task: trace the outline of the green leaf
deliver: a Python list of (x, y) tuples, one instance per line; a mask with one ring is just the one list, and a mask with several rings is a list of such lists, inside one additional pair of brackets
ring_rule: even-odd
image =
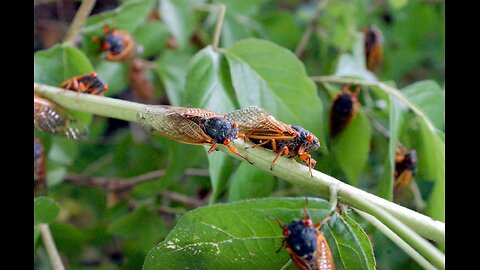
[(395, 9), (400, 9), (405, 6), (408, 2), (408, 0), (389, 0), (389, 4)]
[(233, 176), (232, 181), (229, 188), (229, 193), (228, 198), (230, 202), (253, 198), (268, 197), (271, 193), (275, 186), (275, 182), (274, 177), (270, 174), (255, 168), (254, 168), (249, 164), (245, 163), (241, 163)]
[(330, 220), (325, 225), (321, 227), (321, 231), (325, 231), (326, 235), (330, 234), (334, 238), (334, 243), (329, 243), (330, 246), (335, 245), (340, 257), (343, 266), (345, 270), (354, 269), (376, 269), (372, 248), (368, 238), (362, 228), (351, 219), (348, 222), (341, 216), (334, 214)]
[(166, 49), (166, 46), (165, 46), (169, 36), (168, 30), (165, 24), (160, 22), (152, 22), (142, 25), (135, 31), (134, 36), (136, 43), (142, 47), (142, 52), (140, 56), (143, 58), (151, 57), (162, 51)]
[(434, 81), (428, 80), (418, 82), (401, 89), (401, 93), (411, 102), (417, 106), (432, 122), (435, 127), (440, 130), (444, 130), (445, 118), (445, 97), (443, 89)]
[(163, 53), (161, 57), (156, 60), (157, 67), (155, 70), (157, 74), (161, 79), (164, 85), (167, 96), (171, 104), (177, 106), (181, 106), (182, 98), (185, 94), (185, 83), (187, 71), (185, 68), (187, 66), (193, 55), (189, 52), (183, 51), (175, 51), (169, 50)]
[(48, 155), (48, 159), (57, 163), (68, 166), (73, 164), (78, 153), (78, 142), (71, 140), (69, 140), (62, 138), (53, 137), (51, 146)]
[(347, 182), (355, 186), (358, 185), (360, 176), (368, 160), (368, 155), (370, 148), (370, 141), (372, 133), (370, 124), (364, 113), (359, 109), (349, 125), (335, 137), (333, 139), (331, 143), (332, 151), (336, 158), (339, 165), (348, 178)]
[(41, 223), (49, 223), (53, 221), (58, 214), (60, 210), (59, 204), (49, 197), (48, 197), (41, 196), (34, 199), (34, 225), (37, 225)]
[(222, 73), (223, 72), (222, 59), (221, 55), (214, 51), (210, 45), (196, 54), (192, 59), (188, 66), (185, 95), (183, 105), (187, 107), (195, 107), (209, 109), (221, 114), (224, 114), (235, 109), (235, 106), (233, 100), (233, 91), (230, 83)]
[(117, 95), (122, 91), (126, 89), (129, 85), (128, 76), (128, 67), (126, 63), (117, 62), (101, 61), (96, 67), (96, 71), (98, 75), (104, 82), (108, 84), (109, 88), (103, 95), (110, 97)]
[(69, 45), (59, 44), (47, 50), (39, 51), (34, 54), (34, 78), (35, 82), (41, 83), (53, 86), (56, 86), (69, 78), (91, 72), (93, 69), (87, 57), (83, 53), (83, 52)]
[(247, 16), (252, 16), (258, 14), (262, 5), (267, 1), (263, 0), (244, 0), (240, 1), (236, 0), (222, 0), (221, 3), (226, 5), (227, 10), (227, 14), (229, 12), (237, 14), (241, 14)]
[(341, 217), (343, 217), (353, 233), (354, 233), (357, 238), (359, 243), (360, 243), (363, 257), (364, 258), (361, 259), (366, 260), (366, 264), (368, 265), (368, 269), (376, 269), (376, 262), (371, 241), (366, 233), (363, 229), (354, 219), (347, 215), (345, 215)]
[(255, 36), (258, 25), (254, 20), (249, 17), (239, 14), (233, 13), (226, 12), (224, 20), (222, 27), (221, 40), (221, 47), (227, 47), (235, 43), (235, 42)]
[(317, 94), (316, 86), (306, 73), (305, 68), (292, 52), (271, 42), (257, 39), (247, 39), (234, 44), (225, 50), (225, 55), (228, 60), (232, 81), (237, 99), (241, 107), (253, 105), (261, 106), (281, 121), (291, 124), (299, 125), (317, 135), (322, 143), (324, 143), (324, 132), (321, 128), (322, 118), (322, 104)]
[(194, 30), (195, 24), (193, 11), (192, 7), (193, 1), (191, 0), (160, 0), (160, 11), (162, 18), (167, 26), (171, 34), (175, 37), (179, 44), (179, 48), (185, 48), (187, 45), (192, 34)]
[(418, 159), (417, 166), (418, 170), (417, 177), (420, 178), (430, 180), (434, 182), (434, 186), (433, 191), (428, 201), (427, 210), (427, 214), (433, 218), (444, 222), (445, 218), (445, 145), (439, 135), (431, 130), (422, 119), (419, 118), (421, 135), (421, 144), (418, 153)]
[(295, 21), (293, 16), (289, 12), (277, 10), (271, 13), (261, 17), (262, 26), (264, 27), (267, 34), (269, 40), (279, 45), (293, 50), (297, 46), (302, 34), (301, 30), (298, 25)]
[(167, 233), (167, 228), (156, 212), (151, 210), (146, 206), (142, 206), (131, 213), (125, 215), (121, 218), (113, 222), (108, 228), (108, 232), (117, 235), (127, 238), (132, 238), (139, 242), (142, 248), (147, 251), (157, 242), (165, 237)]
[[(287, 251), (283, 249), (277, 254), (276, 250), (280, 247), (283, 237), (282, 230), (274, 219), (278, 218), (284, 223), (288, 223), (294, 218), (300, 218), (304, 216), (303, 209), (305, 202), (305, 198), (269, 198), (263, 199), (242, 201), (233, 203), (213, 205), (196, 209), (185, 214), (177, 223), (166, 239), (148, 253), (144, 265), (144, 270), (159, 269), (184, 269), (188, 268), (203, 269), (224, 269), (228, 266), (235, 266), (235, 269), (279, 269), (289, 261), (290, 257)], [(320, 220), (328, 214), (330, 206), (328, 202), (318, 199), (308, 198), (308, 210), (312, 219), (316, 221)]]
[(397, 99), (391, 96), (390, 97), (389, 126), (389, 135), (388, 154), (388, 158), (385, 163), (385, 172), (383, 177), (379, 183), (378, 190), (378, 195), (388, 200), (393, 200), (393, 191), (394, 177), (395, 165), (396, 149), (400, 132), (400, 126), (401, 128), (403, 119), (402, 114), (401, 105)]

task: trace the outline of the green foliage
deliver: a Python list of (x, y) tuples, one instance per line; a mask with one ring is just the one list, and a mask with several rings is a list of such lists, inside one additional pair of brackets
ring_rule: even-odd
[[(105, 96), (146, 103), (205, 108), (223, 114), (238, 108), (254, 105), (260, 106), (285, 123), (302, 126), (320, 138), (321, 148), (310, 153), (317, 163), (315, 168), (345, 182), (393, 201), (393, 191), (396, 147), (398, 142), (417, 151), (418, 159), (415, 181), (427, 206), (423, 213), (443, 221), (445, 216), (445, 129), (444, 48), (444, 4), (395, 0), (378, 3), (363, 0), (319, 1), (266, 1), (127, 0), (113, 6), (97, 3), (100, 12), (88, 17), (80, 32), (81, 44), (70, 45), (59, 43), (34, 53), (34, 82), (55, 86), (72, 77), (94, 71), (110, 86)], [(305, 197), (312, 193), (220, 152), (206, 153), (209, 146), (186, 145), (164, 138), (146, 136), (138, 124), (97, 117), (81, 112), (70, 112), (89, 125), (90, 133), (86, 141), (71, 141), (35, 131), (45, 146), (49, 197), (37, 197), (34, 202), (34, 252), (39, 269), (50, 265), (37, 255), (41, 244), (37, 223), (49, 223), (57, 247), (72, 269), (83, 269), (88, 262), (104, 269), (176, 269), (194, 266), (198, 269), (223, 269), (231, 266), (240, 269), (295, 269), (285, 248), (276, 253), (284, 236), (274, 218), (286, 223), (304, 216)], [(321, 228), (330, 246), (338, 269), (415, 269), (419, 266), (381, 234), (350, 214), (335, 214)], [(360, 107), (350, 124), (335, 137), (330, 138), (328, 121), (333, 100), (343, 86), (335, 83), (315, 83), (310, 77), (321, 75), (360, 78), (371, 82), (386, 81), (399, 89), (407, 104), (377, 87), (363, 86), (358, 96)], [(154, 89), (153, 100), (139, 100), (133, 87), (129, 62), (106, 61), (97, 38), (103, 36), (103, 25), (129, 32), (140, 49), (137, 57), (149, 66), (143, 74)], [(385, 60), (381, 69), (373, 72), (366, 69), (363, 28), (373, 24), (383, 31)], [(325, 201), (309, 197), (307, 208), (314, 222), (319, 221), (329, 213), (330, 205)], [(319, 14), (305, 48), (298, 58), (294, 53), (318, 8)], [(218, 44), (212, 44), (221, 4), (227, 6)], [(412, 105), (425, 115), (426, 120), (407, 107)], [(161, 19), (151, 19), (154, 12), (159, 12)]]

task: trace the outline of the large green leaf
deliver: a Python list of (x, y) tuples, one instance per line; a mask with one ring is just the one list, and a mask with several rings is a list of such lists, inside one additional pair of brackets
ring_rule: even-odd
[(435, 127), (440, 130), (444, 130), (445, 114), (445, 97), (444, 92), (440, 86), (435, 82), (430, 80), (417, 82), (401, 89), (402, 94), (410, 101), (421, 109), (432, 122)]
[(55, 86), (72, 77), (88, 73), (94, 70), (87, 57), (81, 51), (70, 45), (59, 44), (47, 50), (39, 51), (34, 54), (34, 81), (40, 83)]
[(378, 195), (388, 200), (393, 200), (393, 189), (394, 177), (395, 165), (396, 149), (398, 141), (400, 130), (401, 125), (402, 127), (402, 119), (403, 121), (401, 106), (398, 100), (391, 96), (390, 97), (389, 126), (389, 135), (388, 154), (388, 158), (385, 163), (385, 170), (384, 175), (379, 183), (378, 190)]
[(330, 247), (335, 243), (335, 247), (338, 251), (343, 266), (345, 270), (354, 269), (376, 269), (375, 264), (375, 260), (371, 244), (367, 236), (361, 227), (355, 222), (352, 219), (334, 214), (330, 220), (321, 228), (327, 235), (329, 234), (333, 237), (334, 243), (329, 243)]
[(209, 171), (211, 180), (212, 190), (212, 194), (210, 197), (210, 203), (215, 202), (219, 196), (225, 189), (227, 183), (231, 175), (235, 168), (236, 161), (232, 158), (223, 153), (213, 153), (208, 155), (209, 167)]
[(53, 198), (41, 196), (34, 199), (34, 225), (36, 225), (40, 223), (49, 223), (53, 221), (58, 214), (60, 210), (59, 204), (52, 199)]
[(225, 70), (222, 64), (223, 61), (221, 55), (213, 50), (212, 47), (208, 46), (196, 54), (192, 59), (188, 66), (186, 85), (186, 87), (183, 105), (189, 107), (196, 107), (209, 109), (221, 114), (227, 113), (235, 109), (233, 98), (233, 90), (227, 76), (222, 73)]
[(297, 46), (302, 34), (299, 25), (295, 21), (294, 17), (289, 12), (277, 10), (271, 13), (261, 17), (261, 22), (266, 32), (268, 39), (274, 42), (279, 45), (293, 50)]
[[(144, 270), (159, 269), (184, 269), (188, 268), (203, 269), (279, 269), (289, 261), (290, 257), (287, 251), (283, 248), (279, 253), (275, 252), (280, 246), (283, 238), (282, 230), (274, 219), (278, 218), (284, 223), (288, 223), (294, 218), (300, 218), (304, 216), (303, 209), (305, 202), (305, 198), (267, 198), (269, 199), (250, 200), (233, 203), (213, 205), (196, 209), (185, 214), (163, 242), (149, 252), (146, 258), (144, 266)], [(316, 221), (320, 220), (328, 214), (330, 206), (328, 202), (318, 199), (309, 199), (307, 207), (312, 219)]]
[(292, 52), (269, 41), (254, 39), (246, 39), (238, 42), (226, 49), (225, 55), (228, 60), (232, 81), (237, 99), (241, 107), (256, 105), (263, 107), (270, 113), (280, 120), (290, 124), (300, 125), (318, 136), (321, 142), (324, 143), (324, 132), (321, 128), (322, 118), (322, 104), (317, 94), (316, 86), (306, 73), (305, 68)]
[(126, 63), (116, 62), (103, 61), (96, 65), (96, 71), (100, 78), (101, 78), (108, 84), (109, 88), (104, 94), (104, 95), (109, 97), (117, 95), (128, 87), (129, 83), (128, 78), (128, 66)]
[(348, 126), (332, 140), (331, 145), (332, 151), (336, 158), (339, 165), (346, 175), (348, 183), (349, 183), (355, 186), (358, 185), (360, 176), (368, 160), (368, 155), (370, 148), (370, 141), (372, 133), (370, 124), (368, 119), (362, 111), (359, 109)]
[(233, 175), (231, 185), (230, 183), (229, 189), (228, 198), (230, 202), (246, 199), (254, 198), (265, 197), (269, 196), (273, 190), (275, 186), (275, 181), (273, 176), (268, 173), (252, 167), (250, 164), (244, 162), (240, 164), (240, 165)]

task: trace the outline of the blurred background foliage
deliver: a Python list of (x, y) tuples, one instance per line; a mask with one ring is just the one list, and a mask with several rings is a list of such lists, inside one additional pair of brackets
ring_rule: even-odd
[[(296, 98), (293, 116), (274, 109), (298, 94), (291, 91), (275, 100), (258, 101), (278, 118), (288, 123), (297, 117), (302, 125), (317, 134), (323, 146), (311, 155), (318, 161), (316, 169), (388, 199), (392, 199), (392, 162), (394, 145), (386, 140), (385, 130), (392, 131), (402, 144), (418, 152), (418, 166), (415, 181), (421, 196), (411, 194), (400, 203), (413, 209), (425, 212), (440, 220), (444, 219), (444, 189), (435, 188), (444, 184), (443, 163), (434, 150), (444, 141), (444, 43), (445, 6), (443, 1), (429, 0), (360, 0), (320, 1), (290, 0), (206, 1), (180, 0), (98, 1), (75, 42), (79, 50), (60, 44), (80, 3), (80, 1), (34, 1), (35, 13), (34, 28), (35, 82), (56, 85), (73, 75), (68, 73), (96, 71), (110, 86), (105, 96), (145, 103), (208, 107), (222, 113), (248, 104), (248, 94), (256, 92), (236, 76), (242, 67), (234, 59), (240, 59), (269, 83), (268, 76), (283, 77), (260, 64), (284, 68), (307, 80), (298, 86), (299, 92), (313, 94), (315, 98)], [(69, 269), (141, 269), (147, 253), (173, 229), (179, 217), (188, 211), (209, 203), (230, 202), (253, 198), (314, 195), (279, 179), (252, 168), (219, 152), (207, 156), (203, 147), (180, 144), (164, 138), (146, 136), (139, 124), (78, 113), (78, 117), (90, 123), (90, 134), (85, 141), (71, 141), (34, 131), (42, 140), (46, 152), (48, 196), (58, 203), (59, 208), (50, 205), (54, 220), (47, 214), (55, 241)], [(332, 101), (342, 88), (340, 84), (320, 83), (315, 86), (305, 76), (348, 75), (372, 81), (385, 81), (401, 90), (411, 101), (424, 111), (438, 130), (437, 134), (431, 132), (410, 112), (374, 87), (363, 87), (359, 100), (361, 108), (353, 120), (339, 136), (331, 139), (328, 133), (328, 120)], [(102, 35), (101, 26), (107, 23), (130, 32), (141, 48), (140, 57), (147, 66), (138, 76), (144, 76), (152, 87), (153, 94), (142, 95), (142, 89), (131, 78), (130, 66), (126, 63), (105, 61), (92, 37)], [(419, 267), (393, 243), (366, 223), (360, 221), (372, 242), (378, 269), (415, 269)], [(373, 72), (366, 70), (361, 29), (374, 24), (383, 34), (384, 61), (380, 69)], [(212, 43), (218, 12), (214, 5), (222, 3), (227, 7), (219, 47), (227, 49), (221, 57), (208, 46)], [(298, 57), (305, 67), (306, 73), (283, 48), (297, 53), (303, 35), (314, 17), (312, 35)], [(35, 269), (51, 269), (46, 252), (37, 241), (39, 234), (35, 232)], [(280, 59), (276, 62), (269, 56), (264, 59), (251, 53), (261, 49)], [(267, 93), (278, 94), (283, 90), (270, 83)], [(205, 98), (212, 84), (216, 86), (213, 97)], [(272, 42), (266, 44), (256, 40), (240, 41), (254, 37)], [(58, 73), (58, 69), (68, 65), (69, 72)], [(284, 80), (300, 84), (289, 74)]]

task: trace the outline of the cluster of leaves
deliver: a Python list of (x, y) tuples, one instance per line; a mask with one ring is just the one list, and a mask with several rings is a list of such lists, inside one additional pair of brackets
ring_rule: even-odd
[[(300, 60), (291, 52), (296, 48), (317, 4), (303, 1), (227, 0), (213, 2), (185, 0), (132, 0), (123, 2), (118, 8), (89, 17), (81, 31), (82, 45), (78, 48), (65, 43), (34, 53), (34, 81), (54, 86), (73, 76), (94, 71), (110, 85), (106, 96), (131, 99), (127, 63), (105, 61), (92, 37), (102, 35), (102, 26), (106, 24), (130, 32), (142, 49), (139, 56), (151, 64), (146, 76), (154, 86), (156, 101), (179, 106), (207, 108), (222, 114), (249, 105), (259, 105), (284, 122), (299, 125), (319, 136), (323, 148), (311, 154), (317, 161), (317, 169), (392, 201), (393, 174), (396, 142), (400, 141), (410, 149), (416, 149), (419, 157), (416, 179), (427, 205), (426, 214), (444, 221), (444, 91), (435, 81), (429, 80), (408, 85), (400, 90), (408, 101), (424, 112), (435, 128), (378, 87), (362, 87), (359, 99), (362, 106), (346, 129), (333, 139), (328, 134), (329, 107), (341, 86), (329, 83), (315, 84), (309, 75), (351, 76), (371, 81), (386, 79), (405, 85), (412, 79), (409, 74), (426, 69), (426, 77), (443, 82), (443, 46), (431, 46), (443, 42), (442, 16), (435, 17), (444, 7), (410, 1), (403, 6), (396, 1), (372, 8), (369, 1), (331, 1), (324, 6), (315, 31)], [(288, 222), (303, 215), (304, 197), (311, 194), (275, 177), (220, 153), (207, 154), (202, 147), (181, 144), (164, 138), (147, 138), (135, 122), (129, 128), (114, 121), (75, 111), (75, 116), (90, 124), (90, 135), (86, 141), (77, 142), (38, 133), (45, 145), (47, 155), (49, 197), (35, 198), (35, 223), (49, 223), (58, 248), (72, 266), (96, 265), (108, 268), (180, 269), (192, 264), (203, 269), (221, 269), (233, 263), (242, 268), (278, 269), (289, 261), (286, 250), (276, 253), (283, 235), (273, 217)], [(373, 269), (375, 264), (371, 245), (356, 216), (344, 214), (335, 216), (322, 229), (330, 244), (338, 268)], [(357, 30), (374, 22), (384, 30), (386, 60), (382, 73), (376, 75), (366, 69), (363, 48), (363, 37)], [(71, 175), (104, 177), (113, 180), (130, 178), (159, 169), (165, 170), (163, 175), (137, 185), (125, 193), (105, 190), (100, 187), (72, 185)], [(363, 226), (376, 239), (374, 248), (377, 266), (398, 268), (411, 263), (401, 251), (370, 227)], [(220, 4), (225, 4), (227, 8), (221, 32), (220, 49), (214, 49), (211, 45)], [(315, 222), (325, 216), (331, 206), (324, 201), (310, 199), (308, 208)], [(34, 227), (37, 264), (46, 264), (45, 254), (37, 249), (38, 228)], [(203, 169), (208, 175), (185, 175), (187, 168)], [(180, 195), (192, 197), (196, 204), (174, 199)], [(279, 198), (247, 200), (247, 199), (296, 195), (297, 199)], [(207, 202), (211, 205), (190, 211), (180, 218), (180, 214)], [(153, 11), (160, 12), (160, 20), (148, 20)], [(385, 138), (378, 125), (388, 130), (390, 138)], [(425, 17), (431, 18), (421, 25)]]

